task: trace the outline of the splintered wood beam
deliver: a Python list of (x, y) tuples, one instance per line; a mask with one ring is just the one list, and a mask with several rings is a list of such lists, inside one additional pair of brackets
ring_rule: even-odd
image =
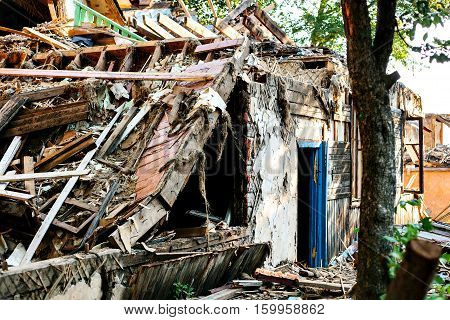
[(12, 161), (13, 161), (16, 154), (21, 144), (22, 140), (23, 139), (19, 136), (15, 136), (12, 141), (7, 150), (0, 161), (0, 175), (4, 175)]
[(272, 19), (267, 12), (264, 11), (257, 7), (255, 11), (254, 16), (282, 43), (285, 44), (295, 45), (295, 43)]
[(174, 39), (175, 37), (166, 30), (160, 26), (157, 22), (150, 18), (146, 16), (144, 16), (144, 22), (146, 26), (157, 34), (164, 39)]
[(24, 105), (27, 100), (27, 98), (16, 96), (15, 96), (9, 100), (6, 104), (1, 107), (0, 108), (0, 133), (4, 127), (10, 122), (19, 111), (22, 106)]
[(4, 190), (0, 190), (0, 198), (6, 198), (14, 200), (25, 201), (32, 199), (35, 196), (33, 196), (29, 194), (11, 191)]
[(16, 69), (0, 68), (0, 76), (23, 77), (37, 77), (60, 78), (76, 78), (85, 79), (90, 78), (114, 80), (144, 80), (165, 81), (163, 80), (172, 81), (195, 81), (193, 82), (202, 81), (212, 80), (215, 76), (211, 74), (199, 73), (151, 73), (129, 72), (80, 71), (66, 70), (53, 70), (31, 69)]
[(203, 37), (217, 37), (218, 35), (208, 29), (199, 23), (194, 20), (190, 17), (186, 17), (185, 20), (185, 25), (187, 28)]
[(172, 32), (181, 37), (193, 38), (197, 38), (196, 36), (183, 27), (167, 16), (163, 14), (159, 14), (158, 17), (158, 22), (162, 25), (164, 26)]
[(71, 142), (49, 156), (41, 160), (34, 165), (34, 168), (39, 171), (48, 171), (52, 169), (61, 163), (74, 155), (91, 146), (95, 144), (95, 142), (92, 136), (92, 133), (88, 133)]
[(20, 113), (8, 125), (0, 136), (5, 137), (15, 136), (38, 131), (71, 123), (87, 119), (89, 114), (88, 101), (80, 101), (78, 102), (70, 103), (57, 106), (51, 108), (28, 110), (26, 110)]
[(77, 170), (75, 171), (70, 171), (52, 172), (36, 173), (22, 174), (8, 175), (0, 176), (0, 183), (5, 182), (12, 182), (23, 181), (34, 180), (57, 179), (62, 179), (87, 175), (89, 174), (90, 170)]
[[(2, 191), (6, 189), (9, 183), (7, 182), (5, 183), (0, 183), (0, 191)], [(13, 170), (6, 172), (5, 176), (6, 175), (7, 176), (16, 174), (16, 171), (14, 170)]]
[(26, 32), (31, 34), (38, 38), (42, 41), (47, 43), (58, 49), (62, 49), (69, 50), (73, 48), (65, 44), (35, 30), (27, 27), (25, 27), (22, 29), (26, 31)]
[[(15, 94), (15, 97), (26, 98), (27, 98), (29, 102), (32, 102), (44, 99), (50, 98), (64, 94), (66, 90), (71, 86), (69, 85), (59, 85), (49, 88)], [(9, 100), (0, 100), (0, 107), (6, 104)]]
[(132, 21), (133, 25), (140, 34), (146, 37), (151, 40), (156, 40), (164, 38), (161, 36), (156, 32), (152, 30), (143, 23), (136, 19), (137, 18), (132, 18)]
[(243, 39), (236, 39), (234, 40), (225, 40), (208, 44), (201, 45), (197, 46), (194, 52), (195, 54), (206, 53), (223, 50), (223, 49), (227, 49), (234, 48), (239, 46), (243, 44)]
[(236, 39), (244, 37), (232, 27), (230, 25), (226, 24), (222, 24), (220, 19), (217, 19), (217, 24), (216, 22), (215, 28), (220, 31), (220, 32), (226, 36), (231, 39)]
[(131, 121), (137, 111), (137, 107), (131, 107), (128, 111), (124, 116), (120, 122), (116, 127), (108, 139), (102, 147), (98, 153), (97, 158), (102, 158), (110, 153), (113, 146), (116, 140), (124, 131), (129, 122)]
[[(71, 178), (70, 178), (54, 203), (29, 246), (26, 253), (21, 262), (20, 265), (24, 265), (30, 263), (32, 258), (45, 235), (56, 216), (80, 177), (76, 176)], [(112, 128), (119, 118), (123, 111), (123, 107), (119, 107), (116, 114), (103, 131), (96, 141), (96, 148), (88, 152), (78, 166), (77, 171), (85, 170), (100, 146), (105, 140)]]

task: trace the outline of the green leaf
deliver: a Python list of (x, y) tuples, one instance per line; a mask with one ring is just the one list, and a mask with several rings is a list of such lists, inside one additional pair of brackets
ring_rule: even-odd
[(388, 241), (393, 243), (397, 243), (399, 241), (395, 238), (390, 236), (384, 236), (383, 238)]
[(431, 231), (433, 228), (432, 222), (430, 217), (426, 217), (426, 218), (420, 220), (420, 222), (422, 225), (422, 229), (426, 231)]
[(360, 228), (359, 227), (355, 227), (354, 229), (354, 233), (357, 234), (359, 233)]

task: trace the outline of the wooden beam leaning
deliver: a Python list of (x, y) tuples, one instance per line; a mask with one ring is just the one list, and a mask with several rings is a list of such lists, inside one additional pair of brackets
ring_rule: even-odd
[(61, 78), (78, 78), (83, 79), (92, 78), (114, 80), (146, 80), (165, 81), (163, 80), (172, 81), (205, 81), (213, 79), (215, 75), (203, 73), (159, 73), (121, 72), (88, 71), (56, 70), (28, 69), (16, 69), (0, 68), (0, 76), (25, 77), (38, 77)]
[(31, 194), (17, 192), (4, 190), (0, 190), (0, 198), (6, 198), (14, 200), (26, 201), (31, 199), (35, 196), (29, 195)]
[(15, 96), (9, 100), (6, 104), (0, 107), (0, 133), (4, 127), (10, 122), (19, 111), (22, 106), (24, 105), (27, 100), (27, 98), (16, 96)]
[(70, 50), (72, 47), (54, 39), (31, 28), (26, 27), (22, 29), (38, 38), (42, 41), (53, 46), (58, 49)]
[[(79, 177), (77, 176), (69, 179), (62, 191), (51, 208), (29, 246), (25, 255), (22, 260), (20, 266), (29, 263), (51, 224), (70, 193), (77, 182)], [(123, 108), (119, 107), (116, 114), (104, 130), (96, 141), (96, 147), (87, 153), (77, 168), (77, 171), (85, 170), (95, 154), (97, 150), (103, 142), (122, 113)]]
[(144, 24), (150, 29), (164, 39), (174, 39), (175, 37), (159, 25), (157, 22), (150, 18), (146, 16), (144, 16)]
[(277, 25), (275, 21), (274, 22), (268, 13), (258, 7), (257, 7), (255, 11), (254, 16), (273, 34), (278, 40), (284, 44), (295, 45), (295, 42)]
[(7, 150), (0, 161), (0, 175), (4, 175), (11, 162), (12, 162), (21, 144), (22, 140), (20, 136), (17, 136), (13, 138), (13, 139)]
[(35, 164), (34, 168), (39, 171), (48, 171), (52, 169), (64, 161), (70, 158), (70, 157), (95, 144), (95, 142), (92, 137), (92, 133), (87, 133), (71, 142), (66, 145), (65, 146), (49, 156), (44, 158), (40, 161)]
[(186, 29), (167, 16), (163, 14), (159, 14), (158, 17), (158, 22), (162, 25), (164, 26), (172, 32), (181, 37), (193, 38), (197, 38), (197, 36), (196, 36)]
[(185, 26), (192, 31), (202, 36), (203, 37), (217, 37), (218, 35), (208, 29), (199, 23), (194, 20), (190, 17), (185, 17)]

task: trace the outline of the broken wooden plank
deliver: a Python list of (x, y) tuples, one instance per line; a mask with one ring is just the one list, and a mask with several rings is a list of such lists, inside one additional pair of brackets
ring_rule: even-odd
[(217, 37), (218, 35), (208, 29), (190, 17), (185, 17), (185, 25), (187, 28), (203, 37)]
[(32, 195), (24, 193), (14, 192), (15, 191), (0, 190), (0, 197), (6, 198), (14, 200), (26, 201), (32, 199), (33, 197)]
[(87, 119), (89, 115), (89, 109), (87, 100), (60, 105), (52, 108), (25, 110), (18, 115), (9, 124), (1, 135), (3, 137), (7, 137), (25, 134), (63, 125)]
[(0, 161), (0, 175), (4, 175), (11, 162), (12, 162), (17, 152), (18, 151), (22, 141), (22, 139), (19, 135), (13, 138), (13, 139), (7, 150)]
[(183, 0), (178, 0), (178, 2), (181, 7), (182, 8), (185, 15), (185, 16), (190, 18), (191, 16), (191, 15), (188, 9)]
[(176, 238), (181, 238), (198, 237), (202, 237), (206, 235), (208, 230), (208, 227), (193, 227), (191, 228), (179, 228), (175, 230), (176, 236)]
[(106, 155), (110, 154), (112, 151), (112, 147), (118, 137), (123, 133), (127, 126), (134, 116), (136, 112), (138, 109), (135, 107), (131, 107), (116, 127), (98, 153), (97, 157), (102, 158)]
[(22, 106), (24, 105), (27, 100), (27, 98), (20, 97), (16, 96), (13, 96), (7, 103), (1, 107), (0, 108), (0, 133), (19, 111)]
[(100, 221), (103, 217), (106, 212), (106, 210), (108, 206), (112, 200), (119, 187), (119, 181), (115, 180), (109, 189), (108, 192), (103, 200), (98, 212), (93, 220), (86, 233), (84, 236), (79, 248), (83, 248), (84, 245), (88, 239), (93, 233), (94, 231), (98, 226)]
[(243, 292), (243, 288), (236, 288), (234, 289), (226, 289), (216, 292), (204, 297), (203, 297), (198, 300), (228, 300), (233, 298), (237, 296)]
[[(0, 191), (5, 190), (6, 190), (7, 186), (8, 186), (9, 182), (4, 182), (6, 183), (0, 183)], [(5, 176), (8, 176), (16, 174), (16, 170), (13, 170), (6, 172)]]
[(196, 54), (205, 53), (223, 50), (224, 49), (228, 49), (238, 47), (243, 44), (243, 39), (237, 39), (233, 40), (225, 40), (197, 46), (194, 52)]
[[(44, 99), (50, 98), (64, 94), (64, 92), (71, 86), (69, 85), (56, 85), (49, 88), (38, 90), (27, 92), (18, 93), (14, 95), (15, 97), (26, 98), (27, 98), (29, 102), (32, 102)], [(10, 99), (6, 100), (0, 100), (0, 107), (6, 104), (9, 100)]]
[(171, 81), (205, 81), (213, 79), (215, 75), (203, 73), (165, 73), (161, 72), (161, 73), (121, 72), (89, 71), (57, 70), (29, 69), (18, 69), (0, 68), (0, 76), (23, 77), (38, 77), (61, 78), (79, 78), (83, 79), (92, 78), (114, 80), (144, 80), (151, 81), (149, 80), (162, 81), (166, 80)]
[(352, 284), (335, 283), (325, 282), (317, 280), (308, 280), (300, 278), (298, 275), (290, 273), (286, 273), (278, 271), (275, 271), (259, 268), (255, 270), (255, 278), (264, 282), (270, 282), (279, 283), (291, 287), (308, 286), (306, 287), (318, 288), (326, 290), (331, 290), (340, 291), (343, 289), (346, 291), (350, 290), (353, 286)]
[(58, 179), (77, 177), (89, 174), (90, 170), (76, 170), (74, 171), (48, 172), (39, 173), (19, 174), (11, 175), (7, 176), (7, 175), (0, 176), (0, 182), (12, 182), (32, 180)]
[(74, 155), (91, 146), (95, 143), (91, 133), (87, 133), (71, 142), (49, 156), (44, 158), (35, 164), (35, 169), (39, 171), (48, 171), (52, 169), (61, 163)]
[(278, 40), (284, 44), (295, 45), (295, 43), (272, 19), (267, 12), (264, 11), (257, 7), (255, 11), (254, 16), (273, 34)]
[(160, 39), (162, 38), (159, 34), (152, 30), (143, 23), (141, 22), (137, 19), (136, 18), (132, 18), (132, 21), (133, 25), (139, 34), (140, 34), (152, 40)]
[(144, 16), (144, 24), (150, 29), (154, 32), (158, 34), (161, 38), (166, 39), (174, 39), (175, 37), (166, 30), (160, 26), (157, 22), (150, 18), (146, 16)]
[[(51, 224), (75, 185), (79, 177), (76, 176), (69, 179), (65, 186), (53, 205), (34, 237), (27, 250), (27, 252), (20, 265), (23, 265), (29, 263)], [(120, 116), (124, 108), (119, 107), (116, 114), (104, 130), (96, 141), (96, 148), (88, 152), (78, 166), (77, 171), (84, 171), (94, 156), (97, 150), (103, 142)]]
[(138, 124), (147, 114), (150, 110), (152, 106), (150, 103), (146, 103), (128, 124), (123, 132), (120, 136), (111, 147), (111, 152), (113, 152), (128, 136)]
[(236, 39), (244, 37), (237, 31), (232, 27), (226, 24), (221, 24), (221, 20), (219, 18), (216, 23), (215, 28), (218, 30), (223, 34), (226, 36), (231, 39)]
[[(23, 158), (23, 170), (24, 174), (34, 174), (34, 161), (32, 156), (26, 156), (24, 157)], [(25, 189), (30, 195), (35, 196), (36, 194), (35, 185), (35, 181), (36, 180), (32, 179), (30, 180), (26, 180), (25, 183)]]
[(35, 36), (40, 40), (49, 44), (58, 49), (62, 49), (69, 50), (73, 48), (63, 43), (52, 38), (33, 29), (26, 27), (25, 27), (22, 29), (26, 31), (26, 32), (31, 34)]
[(5, 33), (11, 34), (15, 34), (30, 38), (34, 39), (38, 38), (36, 36), (23, 32), (13, 29), (1, 26), (0, 27), (0, 31), (7, 32)]
[(158, 17), (158, 23), (159, 23), (164, 26), (172, 32), (177, 35), (181, 37), (192, 38), (196, 39), (197, 37), (189, 31), (164, 14), (159, 14)]

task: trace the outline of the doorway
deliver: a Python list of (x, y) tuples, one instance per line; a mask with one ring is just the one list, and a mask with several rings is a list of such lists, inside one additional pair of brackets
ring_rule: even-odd
[(327, 255), (326, 242), (327, 233), (326, 220), (327, 182), (327, 143), (323, 141), (321, 142), (300, 141), (298, 144), (298, 221), (297, 257), (297, 261), (306, 261), (309, 267), (323, 267), (327, 265)]

